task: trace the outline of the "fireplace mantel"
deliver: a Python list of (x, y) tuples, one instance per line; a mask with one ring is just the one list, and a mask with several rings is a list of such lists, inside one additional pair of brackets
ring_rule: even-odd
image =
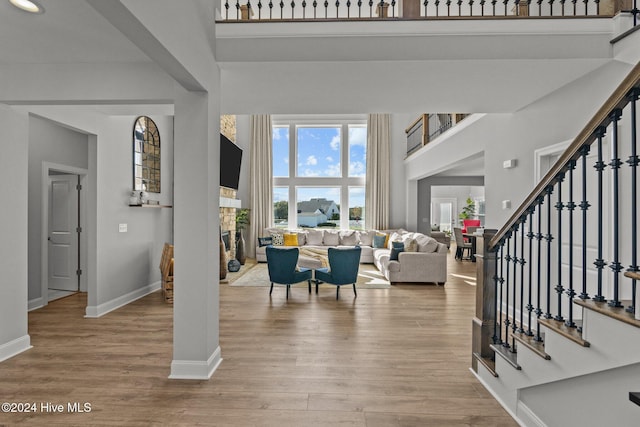
[(239, 199), (225, 197), (221, 196), (219, 202), (220, 207), (223, 208), (233, 208), (240, 209), (241, 207), (241, 200)]

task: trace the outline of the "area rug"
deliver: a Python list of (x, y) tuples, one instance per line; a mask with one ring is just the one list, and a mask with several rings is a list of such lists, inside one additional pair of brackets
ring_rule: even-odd
[[(258, 263), (237, 279), (232, 281), (228, 286), (261, 287), (269, 287), (270, 283), (268, 275), (267, 263)], [(361, 264), (359, 269), (358, 280), (355, 286), (359, 289), (385, 289), (390, 288), (390, 284), (374, 266), (370, 264)], [(294, 286), (307, 286), (305, 281)]]

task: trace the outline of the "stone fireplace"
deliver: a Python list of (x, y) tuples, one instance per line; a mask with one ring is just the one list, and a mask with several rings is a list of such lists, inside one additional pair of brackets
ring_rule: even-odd
[[(241, 201), (237, 199), (237, 190), (225, 187), (220, 187), (220, 205), (219, 216), (220, 226), (223, 233), (228, 232), (227, 260), (235, 259), (236, 255), (236, 209), (241, 208)], [(220, 132), (235, 143), (236, 141), (236, 120), (235, 115), (222, 115), (220, 119)]]

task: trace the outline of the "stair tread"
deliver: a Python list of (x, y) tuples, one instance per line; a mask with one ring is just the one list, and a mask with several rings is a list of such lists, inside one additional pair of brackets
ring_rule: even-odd
[(501, 356), (508, 363), (517, 370), (521, 370), (521, 366), (517, 362), (517, 353), (511, 351), (511, 350), (504, 347), (501, 345), (493, 344), (489, 346), (496, 354)]
[(552, 358), (545, 351), (544, 341), (536, 341), (534, 336), (528, 336), (525, 334), (521, 333), (519, 334), (514, 334), (513, 337), (520, 343), (532, 351), (539, 356), (549, 361)]
[(541, 318), (539, 321), (540, 324), (552, 330), (578, 344), (584, 347), (589, 347), (590, 343), (582, 338), (581, 333), (575, 328), (567, 327), (563, 321), (557, 321), (559, 320)]
[(495, 377), (497, 378), (498, 377), (498, 373), (496, 371), (495, 364), (495, 360), (492, 359), (488, 357), (483, 357), (479, 354), (474, 352), (473, 355), (477, 360), (479, 362)]
[[(575, 299), (574, 302), (578, 305), (623, 322), (628, 324), (640, 328), (640, 320), (635, 319), (635, 315), (626, 311), (624, 307), (612, 307), (606, 302), (598, 302), (591, 300), (587, 300)], [(630, 305), (632, 301), (621, 301), (625, 307)]]

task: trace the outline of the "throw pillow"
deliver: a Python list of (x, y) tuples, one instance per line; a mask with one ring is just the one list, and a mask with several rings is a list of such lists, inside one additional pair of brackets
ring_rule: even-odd
[(274, 246), (283, 246), (284, 244), (284, 235), (281, 233), (274, 233), (270, 236), (272, 237), (272, 241)]
[(385, 245), (387, 247), (390, 249), (392, 248), (392, 242), (396, 241), (400, 241), (402, 240), (402, 236), (400, 233), (394, 232), (389, 236), (389, 237)]
[(417, 252), (418, 250), (418, 244), (416, 240), (414, 239), (408, 239), (403, 242), (404, 244), (404, 250), (407, 252)]
[(340, 239), (339, 232), (335, 231), (331, 231), (325, 230), (324, 234), (323, 243), (326, 246), (338, 246), (340, 243)]
[(272, 237), (259, 237), (258, 239), (259, 247), (261, 247), (271, 245), (273, 244)]
[(286, 233), (283, 235), (284, 239), (284, 246), (298, 246), (298, 234), (296, 233)]
[(309, 230), (307, 234), (307, 245), (313, 245), (317, 246), (323, 244), (324, 230)]
[(392, 242), (392, 246), (390, 256), (390, 260), (393, 260), (398, 261), (399, 256), (400, 252), (404, 252), (404, 243), (400, 241), (401, 242)]
[(418, 244), (418, 252), (424, 252), (431, 253), (437, 251), (438, 247), (438, 242), (433, 238), (420, 233), (415, 233), (414, 238)]
[(374, 238), (376, 234), (374, 230), (369, 230), (367, 231), (359, 231), (356, 233), (359, 241), (361, 245), (366, 246), (373, 246), (373, 238)]
[(346, 246), (355, 246), (358, 242), (358, 237), (355, 231), (351, 230), (349, 231), (342, 231), (339, 233), (340, 237), (340, 244)]
[(388, 236), (384, 234), (378, 235), (380, 234), (378, 234), (374, 236), (373, 241), (373, 248), (382, 248), (386, 247), (385, 243)]
[(306, 243), (306, 238), (307, 234), (306, 231), (299, 231), (298, 233), (297, 231), (298, 239), (298, 245), (301, 246), (305, 245)]

